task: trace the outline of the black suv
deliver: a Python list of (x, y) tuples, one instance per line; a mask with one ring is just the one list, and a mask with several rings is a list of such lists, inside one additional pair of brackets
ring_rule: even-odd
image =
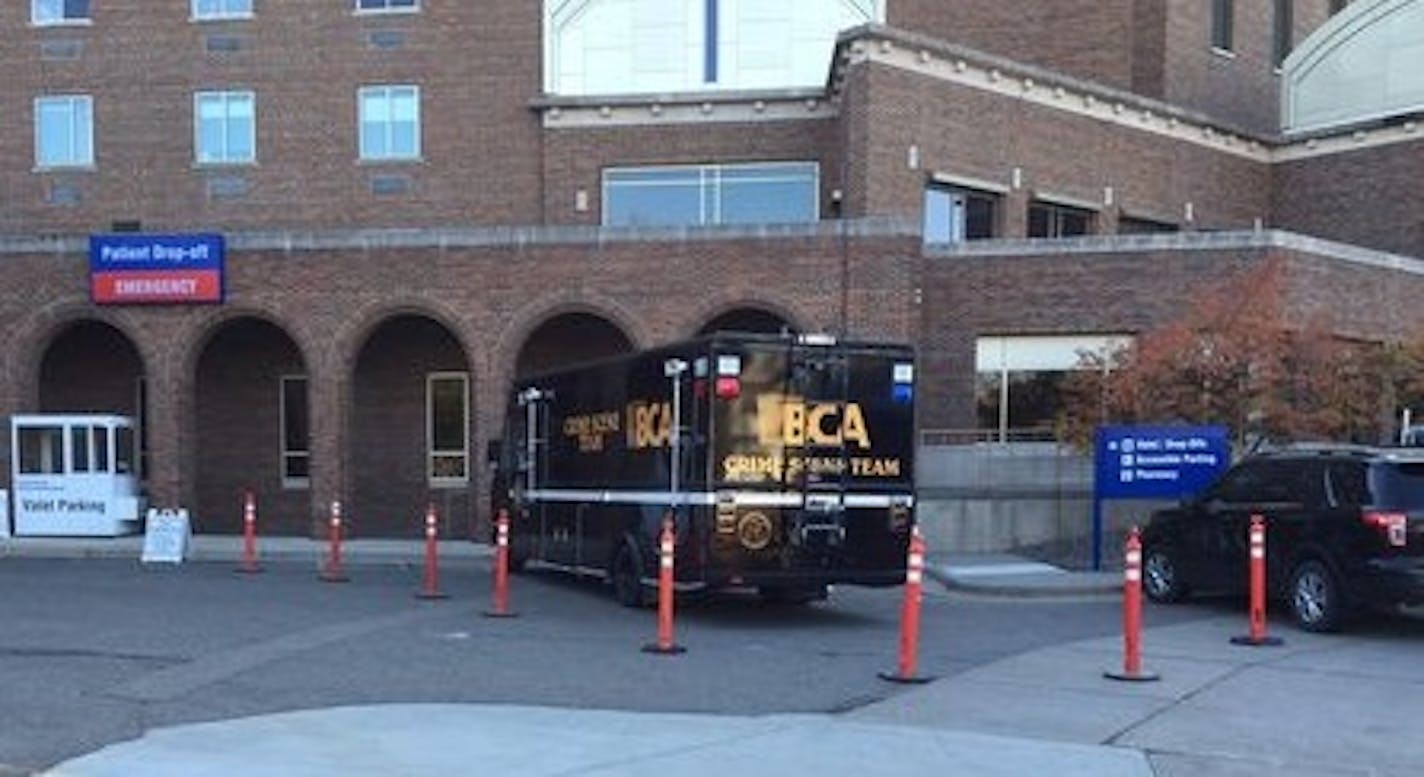
[(1424, 451), (1341, 446), (1284, 449), (1252, 456), (1235, 465), (1202, 495), (1175, 508), (1155, 512), (1144, 532), (1143, 580), (1146, 593), (1154, 602), (1176, 602), (1194, 591), (1239, 592), (1248, 588), (1248, 534), (1251, 515), (1260, 513), (1267, 521), (1267, 577), (1270, 593), (1285, 601), (1299, 626), (1310, 631), (1338, 630), (1348, 613), (1359, 607), (1424, 603)]

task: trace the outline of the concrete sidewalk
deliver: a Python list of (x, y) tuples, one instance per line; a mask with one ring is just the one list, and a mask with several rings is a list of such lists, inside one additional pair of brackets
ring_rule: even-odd
[(927, 573), (950, 590), (990, 596), (1031, 597), (1070, 597), (1121, 594), (1123, 581), (1121, 572), (1070, 571), (1047, 564), (1008, 554), (964, 554), (960, 555), (931, 555), (927, 562)]
[[(143, 543), (142, 534), (114, 538), (85, 538), (13, 537), (0, 539), (0, 556), (67, 559), (140, 559)], [(354, 565), (388, 565), (423, 564), (425, 542), (418, 540), (358, 539), (342, 542), (343, 563)], [(322, 563), (328, 552), (328, 542), (298, 537), (260, 537), (257, 542), (258, 561)], [(242, 554), (242, 537), (233, 535), (194, 535), (187, 560), (193, 562), (239, 562)], [(492, 547), (483, 543), (448, 539), (437, 542), (441, 563), (459, 563), (487, 559), (492, 555)]]
[(1240, 618), (1220, 616), (1147, 631), (1145, 667), (1162, 675), (1160, 683), (1124, 684), (1104, 679), (1102, 671), (1121, 667), (1121, 638), (1106, 638), (1050, 647), (980, 667), (842, 715), (709, 716), (480, 705), (390, 705), (314, 710), (156, 730), (54, 768), (55, 775), (345, 774), (514, 773), (525, 775), (817, 775), (821, 777), (930, 774), (1162, 777), (1360, 777), (1402, 777), (1424, 773), (1424, 741), (1417, 734), (1424, 716), (1424, 694), (1418, 693), (1417, 660), (1424, 624), (1416, 621), (1396, 635), (1322, 636), (1286, 631), (1282, 648), (1245, 648), (1227, 642), (1245, 625)]

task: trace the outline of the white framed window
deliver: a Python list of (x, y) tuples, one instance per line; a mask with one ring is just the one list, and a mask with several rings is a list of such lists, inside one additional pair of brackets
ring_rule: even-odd
[(819, 168), (816, 162), (773, 162), (745, 164), (635, 167), (605, 169), (603, 176), (603, 223), (607, 226), (693, 226), (731, 224), (808, 223), (819, 220)]
[(420, 156), (420, 95), (418, 86), (410, 85), (365, 86), (359, 90), (359, 146), (361, 160), (417, 160)]
[(462, 486), (468, 483), (469, 407), (468, 376), (463, 372), (435, 372), (427, 374), (426, 409), (428, 478), (431, 486)]
[(310, 472), (310, 435), (308, 393), (308, 381), (306, 375), (286, 375), (279, 378), (280, 429), (281, 441), (280, 462), (283, 486), (289, 488), (304, 488), (309, 484)]
[(1015, 335), (978, 337), (976, 343), (976, 411), (979, 429), (989, 431), (1000, 442), (1022, 439), (1050, 439), (1059, 413), (1064, 406), (1061, 390), (1068, 373), (1085, 369), (1085, 356), (1093, 355), (1107, 359), (1133, 342), (1132, 336), (1125, 334), (1080, 334), (1076, 335)]
[(414, 12), (419, 10), (419, 0), (355, 0), (355, 12), (360, 13), (387, 12)]
[(34, 25), (41, 25), (88, 24), (90, 20), (89, 0), (31, 0), (31, 20)]
[(94, 162), (92, 100), (88, 95), (39, 96), (35, 101), (35, 153), (37, 166), (44, 168), (92, 166)]
[(194, 99), (194, 133), (195, 161), (200, 164), (249, 164), (255, 162), (255, 94), (249, 91), (196, 92)]
[(191, 12), (193, 20), (243, 19), (251, 18), (253, 14), (252, 0), (191, 0)]

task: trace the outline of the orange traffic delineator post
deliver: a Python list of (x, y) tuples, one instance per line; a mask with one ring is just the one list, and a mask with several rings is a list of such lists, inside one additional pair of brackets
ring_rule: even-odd
[(505, 618), (516, 617), (517, 613), (511, 610), (509, 604), (508, 576), (509, 554), (509, 515), (506, 509), (501, 508), (497, 514), (496, 525), (496, 547), (494, 575), (493, 608), (482, 613), (487, 617)]
[(342, 528), (341, 505), (340, 501), (333, 501), (331, 507), (331, 516), (329, 520), (329, 554), (319, 578), (325, 582), (338, 583), (349, 582), (349, 577), (345, 574), (342, 562)]
[(674, 640), (674, 579), (675, 529), (673, 513), (669, 510), (663, 519), (659, 545), (658, 622), (657, 642), (643, 645), (643, 652), (662, 655), (673, 655), (685, 652), (686, 648), (676, 644)]
[(920, 684), (930, 682), (934, 677), (916, 673), (918, 653), (920, 611), (923, 595), (923, 578), (926, 550), (926, 545), (917, 526), (912, 528), (907, 557), (907, 565), (902, 608), (898, 667), (895, 672), (882, 672), (877, 675), (885, 681), (906, 684)]
[(1250, 573), (1249, 634), (1230, 638), (1231, 644), (1258, 647), (1283, 645), (1283, 639), (1267, 635), (1266, 614), (1266, 521), (1260, 514), (1252, 515), (1249, 529)]
[(256, 541), (256, 511), (255, 496), (251, 491), (247, 491), (244, 496), (243, 521), (243, 550), (241, 562), (235, 571), (241, 573), (250, 574), (259, 573), (264, 571), (257, 560)]
[(438, 550), (437, 543), (438, 535), (437, 514), (433, 505), (428, 505), (425, 517), (425, 566), (421, 590), (416, 594), (417, 598), (429, 600), (446, 599), (448, 595), (440, 591), (438, 579)]
[(1121, 672), (1104, 672), (1104, 676), (1109, 679), (1133, 682), (1147, 682), (1160, 680), (1160, 675), (1142, 670), (1141, 652), (1142, 568), (1142, 547), (1139, 528), (1134, 526), (1129, 533), (1126, 543), (1124, 573), (1123, 625), (1124, 629), (1124, 666)]

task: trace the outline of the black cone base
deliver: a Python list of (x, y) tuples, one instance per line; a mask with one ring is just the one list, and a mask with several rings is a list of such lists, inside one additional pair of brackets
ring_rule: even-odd
[(323, 571), (319, 576), (320, 581), (331, 583), (345, 583), (350, 582), (350, 578), (343, 572), (339, 571)]
[(1107, 679), (1125, 682), (1153, 682), (1161, 680), (1159, 674), (1148, 672), (1129, 673), (1125, 672), (1107, 671), (1102, 674)]
[(265, 571), (263, 567), (253, 564), (255, 565), (243, 565), (234, 569), (234, 572), (238, 574), (257, 574)]
[(500, 611), (489, 610), (482, 613), (483, 617), (490, 618), (514, 618), (518, 617), (518, 613), (510, 610)]
[(1281, 646), (1285, 643), (1280, 637), (1266, 636), (1258, 639), (1247, 635), (1243, 635), (1230, 638), (1230, 643), (1235, 645), (1257, 647), (1270, 647)]
[(641, 652), (660, 655), (674, 655), (681, 654), (686, 652), (686, 648), (675, 644), (665, 647), (655, 643), (649, 643), (642, 646)]
[(901, 684), (906, 684), (915, 685), (928, 683), (936, 679), (934, 676), (920, 675), (902, 675), (897, 672), (881, 672), (876, 675), (884, 681)]
[(423, 600), (441, 600), (450, 598), (448, 594), (438, 591), (421, 591), (415, 594), (415, 598)]

